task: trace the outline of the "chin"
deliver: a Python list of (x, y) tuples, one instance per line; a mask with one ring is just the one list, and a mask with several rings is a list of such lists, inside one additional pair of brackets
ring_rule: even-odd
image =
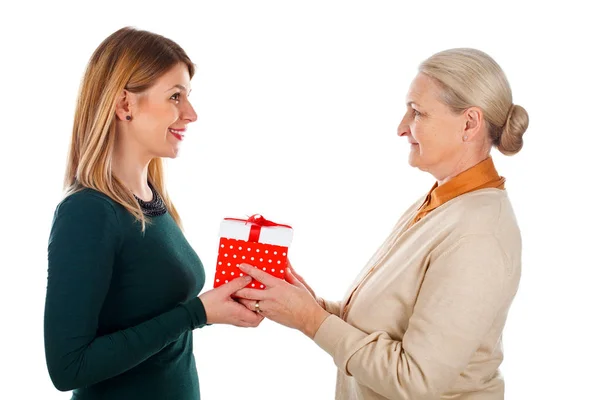
[(411, 154), (408, 159), (408, 164), (412, 167), (420, 168), (419, 167), (418, 156)]
[(421, 171), (424, 172), (429, 172), (429, 169), (427, 165), (423, 163), (423, 161), (419, 159), (415, 159), (411, 158), (410, 160), (409, 158), (409, 165), (414, 168), (416, 168)]
[(164, 157), (168, 158), (175, 159), (177, 158), (179, 153), (179, 149), (175, 149), (173, 152), (166, 156)]
[(155, 155), (156, 158), (167, 158), (174, 159), (178, 157), (179, 149), (180, 148), (172, 148), (170, 149), (166, 149), (163, 151), (157, 152)]

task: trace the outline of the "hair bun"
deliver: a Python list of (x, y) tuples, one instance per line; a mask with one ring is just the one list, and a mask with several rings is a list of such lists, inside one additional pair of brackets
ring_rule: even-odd
[(505, 155), (513, 155), (519, 152), (523, 146), (523, 136), (528, 127), (529, 121), (528, 113), (523, 107), (513, 104), (509, 110), (505, 124), (502, 131), (498, 145), (498, 150)]

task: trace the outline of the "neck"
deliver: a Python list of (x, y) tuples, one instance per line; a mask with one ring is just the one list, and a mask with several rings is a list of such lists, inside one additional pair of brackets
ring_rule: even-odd
[(152, 198), (152, 193), (148, 183), (148, 167), (152, 157), (145, 156), (138, 151), (135, 151), (134, 146), (124, 146), (117, 141), (113, 155), (112, 166), (112, 173), (117, 178), (130, 190), (139, 198), (149, 202)]
[(488, 158), (490, 155), (489, 151), (485, 152), (479, 152), (476, 154), (464, 154), (457, 160), (452, 161), (445, 169), (444, 171), (440, 171), (440, 173), (432, 173), (436, 179), (439, 187), (456, 176), (473, 167)]

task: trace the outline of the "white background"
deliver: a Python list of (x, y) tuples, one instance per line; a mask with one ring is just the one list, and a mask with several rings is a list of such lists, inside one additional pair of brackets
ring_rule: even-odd
[[(420, 62), (435, 52), (452, 47), (476, 47), (492, 55), (505, 70), (513, 89), (514, 100), (531, 114), (523, 151), (512, 158), (494, 152), (497, 169), (503, 175), (521, 227), (524, 247), (522, 281), (504, 332), (506, 399), (597, 399), (599, 346), (598, 339), (599, 219), (597, 189), (599, 131), (598, 16), (585, 2), (569, 1), (559, 5), (529, 2), (470, 2), (296, 1), (133, 2), (105, 1), (91, 3), (27, 2), (3, 4), (0, 19), (2, 153), (0, 270), (1, 372), (0, 399), (68, 399), (71, 395), (55, 390), (46, 372), (43, 342), (43, 311), (47, 274), (46, 246), (53, 212), (62, 195), (62, 180), (77, 91), (87, 61), (100, 41), (126, 24), (159, 33), (180, 43), (198, 67), (191, 98), (200, 118), (190, 128), (178, 160), (169, 163), (169, 189), (183, 217), (188, 238), (205, 264), (208, 290), (212, 285), (220, 219), (258, 213), (296, 228), (290, 256), (298, 271), (326, 298), (339, 299), (407, 206), (432, 187), (433, 177), (407, 166), (408, 145), (395, 132), (404, 110), (404, 96)], [(333, 399), (336, 367), (330, 357), (300, 333), (267, 321), (256, 330), (214, 326), (195, 331), (195, 347), (203, 399)]]

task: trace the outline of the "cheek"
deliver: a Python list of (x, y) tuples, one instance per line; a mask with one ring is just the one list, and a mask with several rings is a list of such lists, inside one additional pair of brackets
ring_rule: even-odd
[(178, 112), (176, 106), (172, 104), (166, 104), (155, 107), (155, 114), (157, 123), (162, 124), (165, 128), (173, 124), (178, 118)]
[(168, 127), (172, 125), (177, 119), (177, 112), (172, 105), (166, 104), (168, 105), (156, 105), (148, 107), (147, 114), (147, 124), (146, 128), (150, 131), (157, 136), (163, 136), (166, 132)]
[(443, 148), (441, 144), (439, 136), (441, 132), (436, 127), (429, 124), (417, 122), (413, 131), (413, 136), (419, 144), (419, 151), (420, 155), (431, 160), (437, 158)]
[(432, 139), (432, 130), (428, 125), (424, 123), (419, 121), (414, 123), (411, 130), (413, 138), (418, 142), (420, 148), (423, 149), (430, 147), (430, 143)]

